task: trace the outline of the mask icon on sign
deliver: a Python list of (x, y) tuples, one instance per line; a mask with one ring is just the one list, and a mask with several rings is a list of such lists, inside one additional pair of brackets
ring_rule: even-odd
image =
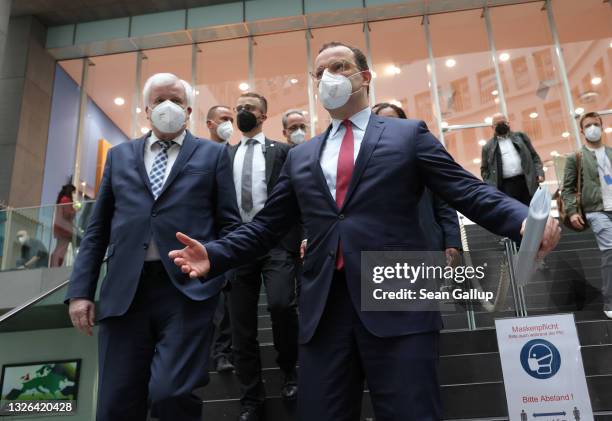
[(528, 365), (530, 370), (538, 374), (544, 375), (552, 373), (552, 367), (554, 359), (554, 355), (552, 349), (546, 345), (541, 343), (539, 343), (531, 346), (528, 352)]

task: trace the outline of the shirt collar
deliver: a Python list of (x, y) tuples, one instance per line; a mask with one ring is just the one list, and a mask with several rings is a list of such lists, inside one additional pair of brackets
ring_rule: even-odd
[[(182, 144), (186, 136), (187, 130), (182, 130), (184, 131), (175, 138), (171, 140), (180, 146), (178, 147), (182, 146)], [(148, 139), (147, 139), (149, 147), (150, 147), (156, 143), (159, 139), (152, 130), (151, 133)]]
[(246, 144), (246, 141), (249, 139), (253, 139), (255, 140), (262, 145), (265, 145), (265, 136), (263, 132), (261, 132), (256, 135), (250, 138), (243, 135), (242, 134), (241, 140), (241, 144)]
[[(349, 117), (349, 119), (355, 127), (363, 131), (365, 131), (371, 115), (371, 110), (369, 107), (365, 107), (364, 109)], [(336, 119), (332, 119), (332, 128), (330, 134), (330, 136), (335, 134), (339, 128), (343, 120)]]

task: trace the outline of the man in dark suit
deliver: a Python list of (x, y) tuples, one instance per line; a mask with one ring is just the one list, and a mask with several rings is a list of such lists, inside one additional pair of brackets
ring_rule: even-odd
[(179, 245), (175, 237), (175, 230), (184, 230), (202, 241), (213, 241), (240, 224), (229, 158), (225, 147), (207, 140), (195, 138), (186, 128), (192, 100), (191, 87), (173, 74), (163, 73), (152, 76), (145, 84), (143, 96), (147, 117), (152, 122), (152, 131), (143, 137), (114, 147), (108, 153), (102, 180), (90, 221), (74, 265), (66, 297), (72, 322), (80, 330), (91, 336), (96, 316), (93, 302), (101, 265), (106, 252), (107, 274), (102, 284), (97, 318), (99, 326), (99, 371), (97, 421), (144, 421), (147, 416), (147, 402), (151, 401), (151, 414), (161, 420), (201, 421), (201, 400), (191, 391), (208, 383), (208, 359), (213, 330), (212, 322), (220, 291), (225, 281), (222, 275), (204, 283), (194, 282), (178, 270), (168, 258), (168, 252)]
[[(258, 317), (257, 311), (262, 279), (265, 286), (268, 310), (271, 317), (274, 345), (278, 353), (277, 362), (284, 374), (284, 383), (280, 392), (282, 397), (289, 400), (297, 398), (297, 386), (296, 371), (298, 326), (296, 305), (296, 272), (299, 259), (299, 238), (295, 241), (280, 238), (266, 254), (237, 269), (234, 276), (230, 298), (230, 311), (232, 323), (232, 342), (236, 372), (242, 388), (240, 421), (263, 421), (263, 407), (265, 391), (262, 379), (259, 346), (257, 339)], [(235, 109), (237, 126), (242, 133), (240, 143), (230, 148), (236, 194), (241, 218), (244, 223), (250, 222), (264, 206), (269, 195), (276, 184), (289, 149), (288, 145), (270, 140), (263, 134), (263, 124), (266, 119), (267, 100), (257, 93), (249, 92), (239, 96)]]
[[(229, 281), (224, 287), (219, 297), (219, 302), (214, 319), (215, 330), (211, 352), (211, 357), (214, 363), (215, 370), (218, 372), (229, 372), (233, 370), (231, 340), (232, 333), (229, 309), (229, 297), (231, 286)], [(210, 139), (229, 148), (229, 140), (233, 133), (233, 125), (234, 121), (233, 114), (230, 107), (222, 105), (215, 105), (208, 110), (206, 121)]]
[[(180, 233), (176, 235), (187, 247), (169, 253), (175, 264), (192, 277), (211, 276), (257, 256), (273, 245), (291, 226), (300, 213), (308, 234), (309, 243), (303, 269), (299, 302), (300, 314), (300, 364), (298, 414), (301, 421), (359, 420), (364, 378), (368, 385), (376, 419), (380, 421), (419, 421), (438, 420), (442, 417), (438, 379), (439, 331), (443, 324), (438, 312), (361, 311), (361, 252), (369, 250), (422, 250), (427, 246), (425, 235), (418, 225), (418, 203), (425, 185), (471, 219), (493, 232), (518, 239), (527, 214), (527, 207), (476, 178), (456, 163), (422, 121), (382, 118), (372, 114), (368, 105), (368, 88), (371, 76), (365, 55), (358, 49), (339, 43), (323, 45), (315, 61), (315, 81), (319, 89), (319, 98), (332, 117), (332, 123), (324, 133), (290, 151), (276, 186), (265, 207), (254, 220), (219, 240), (204, 245)], [(558, 222), (549, 219), (540, 251), (543, 255), (557, 244), (560, 234)]]

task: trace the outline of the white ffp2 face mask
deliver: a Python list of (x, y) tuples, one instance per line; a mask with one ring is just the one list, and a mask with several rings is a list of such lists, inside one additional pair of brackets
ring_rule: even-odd
[(184, 127), (186, 119), (186, 111), (179, 105), (169, 100), (166, 100), (154, 108), (151, 114), (151, 120), (154, 127), (161, 132), (167, 134), (176, 133)]
[(222, 139), (227, 142), (231, 137), (233, 133), (233, 126), (232, 122), (228, 121), (224, 121), (224, 122), (218, 125), (216, 131), (218, 136)]
[(363, 87), (352, 93), (352, 85), (349, 78), (363, 72), (358, 72), (348, 77), (340, 74), (334, 74), (325, 69), (318, 88), (319, 94), (322, 104), (327, 110), (331, 110), (339, 108), (345, 105), (353, 94), (359, 92)]
[(601, 140), (602, 130), (601, 132), (601, 127), (594, 125), (590, 125), (584, 129), (584, 134), (587, 141), (592, 142), (597, 142)]
[(298, 144), (304, 143), (306, 140), (306, 134), (304, 130), (301, 129), (297, 129), (299, 130), (296, 130), (290, 134), (290, 138), (291, 142), (297, 145)]

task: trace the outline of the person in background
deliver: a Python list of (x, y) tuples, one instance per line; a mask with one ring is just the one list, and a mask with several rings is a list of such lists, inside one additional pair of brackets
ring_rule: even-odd
[(233, 133), (233, 125), (234, 119), (232, 111), (228, 106), (220, 105), (215, 105), (208, 110), (206, 124), (210, 134), (210, 139), (218, 143), (228, 144), (229, 141)]
[[(213, 342), (211, 352), (211, 357), (214, 363), (215, 370), (218, 372), (230, 372), (235, 368), (232, 362), (232, 338), (231, 321), (229, 307), (229, 298), (231, 286), (230, 282), (227, 281), (219, 297), (219, 301), (214, 318), (215, 332), (213, 336)], [(208, 110), (206, 124), (209, 131), (209, 138), (215, 142), (229, 146), (228, 142), (233, 133), (233, 124), (234, 120), (232, 111), (229, 107), (222, 105), (215, 105)]]
[[(462, 247), (459, 223), (457, 212), (448, 205), (445, 201), (425, 187), (420, 201), (418, 206), (419, 210), (419, 220), (422, 231), (430, 233), (427, 237), (430, 242), (429, 248), (433, 251), (444, 251), (446, 256), (446, 262), (449, 264), (456, 262)], [(374, 114), (385, 117), (407, 119), (407, 117), (403, 109), (395, 104), (387, 103), (380, 103), (371, 108)]]
[(496, 187), (507, 195), (516, 199), (524, 204), (529, 205), (532, 198), (540, 183), (544, 181), (544, 174), (542, 161), (533, 147), (529, 138), (525, 133), (511, 131), (508, 120), (502, 113), (497, 113), (492, 118), (493, 137), (486, 143), (482, 150), (481, 169), (481, 174), (483, 181)]
[[(264, 410), (265, 389), (262, 377), (259, 344), (257, 340), (258, 303), (262, 281), (265, 285), (268, 307), (272, 323), (273, 340), (277, 355), (277, 363), (285, 375), (280, 394), (284, 400), (294, 400), (297, 395), (297, 374), (296, 369), (298, 328), (296, 294), (296, 279), (299, 251), (299, 237), (294, 245), (281, 240), (266, 254), (236, 269), (232, 284), (230, 303), (232, 327), (232, 343), (237, 376), (241, 385), (241, 412), (238, 421), (260, 421), (265, 419)], [(237, 201), (243, 223), (249, 223), (262, 208), (275, 186), (289, 150), (289, 145), (268, 139), (263, 132), (263, 125), (267, 118), (268, 103), (264, 96), (248, 91), (239, 97), (235, 108), (237, 125), (242, 134), (240, 143), (230, 147), (229, 151), (232, 162)]]
[(56, 206), (54, 215), (53, 234), (56, 240), (56, 244), (51, 256), (51, 267), (59, 267), (63, 265), (65, 256), (68, 248), (73, 239), (74, 233), (74, 219), (77, 212), (73, 204), (74, 200), (73, 196), (76, 191), (75, 185), (67, 184), (61, 188), (56, 201)]
[(602, 292), (604, 303), (604, 313), (606, 317), (612, 319), (612, 164), (612, 149), (604, 144), (601, 116), (595, 112), (590, 112), (582, 115), (580, 122), (580, 130), (586, 141), (580, 151), (582, 185), (581, 186), (581, 209), (577, 208), (576, 194), (577, 184), (577, 159), (576, 154), (572, 154), (567, 157), (565, 166), (562, 196), (567, 214), (573, 227), (578, 230), (584, 230), (585, 222), (581, 214), (583, 212), (595, 236), (599, 247), (602, 252), (601, 270), (602, 286)]
[(28, 269), (48, 267), (49, 261), (49, 257), (48, 250), (41, 241), (36, 238), (32, 238), (26, 230), (21, 230), (17, 232), (17, 239), (21, 246), (21, 253), (20, 257), (17, 261), (17, 269)]
[(296, 109), (292, 109), (285, 112), (282, 117), (283, 133), (289, 145), (294, 146), (304, 143), (307, 139), (307, 132), (308, 126), (304, 115), (302, 111)]

